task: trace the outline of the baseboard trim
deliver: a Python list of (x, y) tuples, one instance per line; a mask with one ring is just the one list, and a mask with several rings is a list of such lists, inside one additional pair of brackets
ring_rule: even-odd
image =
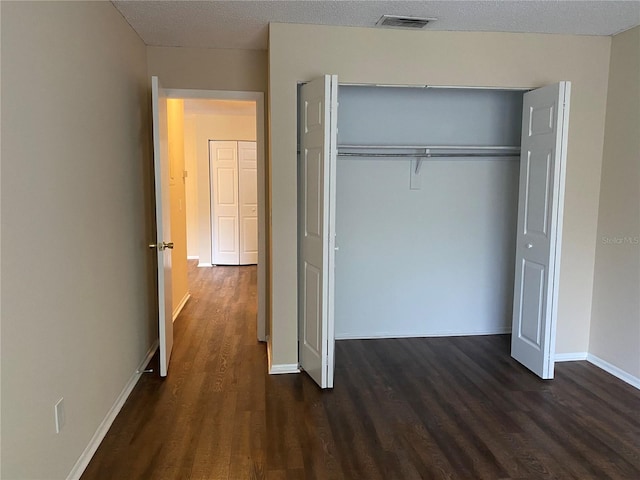
[(587, 359), (589, 362), (621, 380), (638, 389), (640, 389), (640, 378), (636, 377), (604, 360), (592, 354), (588, 354)]
[(554, 361), (557, 362), (582, 361), (587, 360), (588, 356), (588, 352), (572, 352), (568, 353), (554, 354)]
[(67, 477), (67, 480), (79, 480), (108, 431), (133, 389), (142, 375), (141, 371), (145, 368), (155, 353), (159, 344), (157, 339), (151, 346), (147, 353), (130, 378), (99, 426), (85, 449), (80, 456)]
[(175, 322), (175, 321), (190, 298), (190, 294), (191, 293), (187, 292), (175, 310), (174, 309), (172, 321)]
[(199, 262), (197, 266), (198, 267), (211, 267), (214, 265), (211, 263), (207, 263)]
[(187, 259), (190, 260), (199, 260), (199, 256), (187, 256)]
[(269, 373), (270, 375), (285, 374), (300, 373), (300, 369), (298, 364), (278, 364), (270, 366)]
[(267, 346), (267, 350), (268, 372), (271, 375), (283, 374), (300, 373), (300, 369), (298, 364), (272, 364), (272, 351), (271, 353), (272, 346), (271, 339), (269, 335), (266, 336)]
[(447, 331), (415, 333), (416, 332), (408, 333), (377, 332), (370, 334), (355, 334), (351, 333), (335, 334), (335, 340), (354, 340), (377, 339), (410, 338), (448, 337), (463, 336), (477, 336), (492, 335), (507, 334), (511, 333), (511, 326), (487, 331), (455, 332)]

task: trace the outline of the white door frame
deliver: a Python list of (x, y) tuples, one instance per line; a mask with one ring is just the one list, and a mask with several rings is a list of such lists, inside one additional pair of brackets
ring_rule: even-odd
[[(257, 288), (258, 300), (257, 311), (257, 337), (259, 341), (266, 341), (266, 226), (265, 149), (265, 124), (264, 119), (265, 111), (264, 92), (238, 91), (182, 89), (166, 89), (166, 93), (169, 98), (194, 99), (233, 100), (252, 101), (256, 102), (256, 127), (258, 195), (258, 245)], [(199, 202), (200, 218), (211, 218), (210, 202)], [(211, 265), (211, 245), (200, 246), (200, 252), (208, 251), (209, 258), (207, 263), (205, 258), (200, 258), (200, 265)], [(201, 187), (209, 189), (209, 174), (205, 175), (199, 175), (199, 188)], [(202, 167), (209, 171), (209, 159), (207, 155), (207, 165)], [(207, 225), (207, 230), (211, 233), (211, 225)]]

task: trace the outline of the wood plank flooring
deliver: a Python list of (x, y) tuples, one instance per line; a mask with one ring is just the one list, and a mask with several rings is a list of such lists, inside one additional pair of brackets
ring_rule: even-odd
[(266, 375), (266, 345), (256, 342), (256, 267), (197, 268), (190, 263), (191, 299), (175, 323), (175, 340), (169, 375), (164, 381), (155, 375), (143, 375), (85, 472), (82, 479), (235, 479), (367, 479), (640, 479), (640, 392), (584, 361), (557, 364), (555, 381), (541, 381), (509, 357), (509, 336), (337, 341), (335, 389), (323, 392), (305, 375)]

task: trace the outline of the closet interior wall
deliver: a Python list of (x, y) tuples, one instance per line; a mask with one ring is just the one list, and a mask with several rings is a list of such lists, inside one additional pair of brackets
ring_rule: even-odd
[[(458, 157), (425, 159), (420, 168), (420, 189), (410, 189), (410, 158), (337, 157), (336, 219), (335, 320), (335, 338), (361, 338), (490, 334), (509, 332), (511, 328), (518, 193), (519, 157), (462, 158)], [(339, 86), (338, 145), (520, 145), (523, 92), (498, 90), (406, 88)]]

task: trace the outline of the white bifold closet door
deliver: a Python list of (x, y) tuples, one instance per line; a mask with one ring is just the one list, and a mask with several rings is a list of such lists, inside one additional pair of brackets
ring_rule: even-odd
[(528, 92), (524, 96), (521, 149), (514, 291), (514, 305), (512, 329), (512, 356), (543, 379), (553, 379), (560, 261), (569, 110), (570, 82), (561, 82)]
[(300, 320), (299, 325), (299, 365), (322, 388), (332, 388), (334, 373), (334, 294), (335, 200), (337, 145), (337, 76), (327, 75), (301, 86), (301, 157), (300, 161), (301, 181), (300, 209), (302, 226), (301, 237), (299, 283)]
[[(553, 378), (558, 288), (569, 108), (570, 82), (560, 83), (530, 91), (524, 95), (520, 170), (516, 267), (511, 356), (542, 378)], [(321, 388), (332, 388), (334, 372), (334, 323), (335, 199), (337, 143), (337, 76), (327, 75), (301, 86), (300, 109), (300, 246), (298, 294), (299, 304), (299, 364)]]
[(223, 265), (257, 264), (257, 151), (255, 142), (220, 141), (210, 141), (210, 159), (212, 250), (212, 263)]

